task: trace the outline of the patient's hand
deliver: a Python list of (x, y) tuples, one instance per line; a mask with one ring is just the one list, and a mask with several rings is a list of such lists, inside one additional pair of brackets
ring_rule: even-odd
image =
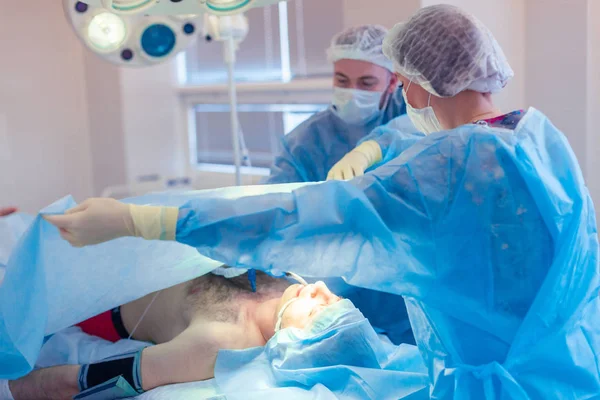
[(71, 399), (79, 393), (78, 382), (79, 365), (64, 365), (37, 370), (17, 380), (9, 382), (9, 387), (14, 400), (66, 400)]
[(19, 210), (15, 207), (6, 207), (4, 208), (0, 208), (0, 217), (8, 216), (9, 215), (14, 213), (18, 211)]

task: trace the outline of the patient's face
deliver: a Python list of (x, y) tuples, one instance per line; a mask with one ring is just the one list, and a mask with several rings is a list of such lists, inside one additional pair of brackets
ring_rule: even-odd
[(341, 299), (331, 292), (323, 282), (318, 282), (314, 284), (304, 285), (296, 284), (289, 287), (284, 293), (275, 312), (278, 313), (285, 304), (291, 299), (296, 298), (285, 310), (283, 315), (281, 328), (294, 327), (302, 329), (310, 323), (320, 311), (326, 307), (339, 301)]

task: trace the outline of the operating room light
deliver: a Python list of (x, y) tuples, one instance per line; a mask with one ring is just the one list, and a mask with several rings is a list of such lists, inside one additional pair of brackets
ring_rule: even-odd
[(234, 11), (242, 8), (248, 5), (252, 0), (207, 0), (206, 5), (209, 9), (216, 11), (225, 12)]
[[(116, 14), (123, 15), (166, 16), (172, 17), (179, 14), (209, 14), (221, 16), (229, 16), (242, 13), (252, 8), (261, 8), (290, 0), (86, 0), (81, 2), (92, 8), (102, 8)], [(74, 2), (78, 0), (62, 0), (65, 1)]]
[(197, 18), (199, 16), (196, 14), (177, 14), (171, 16), (173, 19), (181, 21), (193, 19)]
[[(120, 66), (139, 67), (154, 65), (164, 62), (187, 48), (198, 37), (197, 33), (202, 25), (203, 12), (191, 13), (176, 7), (177, 13), (162, 15), (158, 14), (150, 15), (145, 12), (118, 11), (113, 7), (149, 7), (148, 11), (152, 10), (154, 5), (166, 5), (165, 1), (153, 0), (149, 1), (135, 0), (62, 0), (65, 13), (75, 32), (87, 48), (104, 60)], [(173, 2), (167, 1), (171, 5), (183, 4), (194, 5), (199, 12), (202, 5), (196, 0), (182, 0)]]
[(99, 50), (104, 51), (112, 51), (118, 49), (123, 42), (125, 41), (127, 33), (126, 26), (124, 20), (117, 15), (107, 12), (102, 12), (93, 17), (88, 25), (87, 32), (88, 38), (91, 44)]
[(154, 0), (102, 0), (102, 4), (104, 8), (127, 13), (136, 12), (141, 12), (149, 8), (154, 4)]
[(165, 57), (175, 48), (176, 42), (176, 36), (172, 29), (163, 24), (154, 24), (147, 27), (144, 31), (141, 37), (141, 47), (146, 53), (152, 57)]

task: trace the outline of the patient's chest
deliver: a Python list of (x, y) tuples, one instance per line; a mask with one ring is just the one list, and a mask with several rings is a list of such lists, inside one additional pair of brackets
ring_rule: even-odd
[(130, 334), (133, 332), (133, 337), (138, 340), (147, 341), (157, 344), (168, 342), (185, 330), (190, 325), (182, 311), (182, 307), (186, 302), (186, 282), (148, 295), (125, 305), (121, 307), (121, 314), (124, 325), (126, 329)]
[[(123, 322), (130, 333), (148, 306), (152, 304), (136, 330), (134, 337), (139, 340), (150, 341), (154, 343), (164, 343), (170, 341), (180, 334), (194, 323), (196, 327), (203, 326), (217, 338), (221, 336), (227, 338), (232, 337), (231, 332), (235, 332), (239, 329), (244, 330), (246, 325), (243, 310), (254, 304), (273, 298), (282, 296), (283, 291), (290, 285), (287, 281), (264, 276), (257, 280), (258, 292), (254, 293), (243, 287), (239, 287), (234, 280), (228, 280), (222, 277), (213, 275), (206, 275), (190, 281), (162, 290), (152, 302), (155, 294), (151, 294), (122, 307)], [(224, 336), (227, 332), (231, 333)]]

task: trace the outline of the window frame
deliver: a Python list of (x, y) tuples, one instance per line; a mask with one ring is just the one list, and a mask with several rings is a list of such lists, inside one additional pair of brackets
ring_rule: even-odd
[[(196, 105), (208, 104), (229, 105), (229, 88), (227, 84), (202, 85), (189, 85), (181, 84), (176, 87), (179, 103), (180, 112), (184, 126), (180, 130), (186, 134), (182, 139), (186, 163), (187, 174), (194, 177), (203, 172), (224, 171), (234, 173), (236, 166), (230, 165), (203, 163), (198, 162), (197, 142)], [(287, 82), (243, 82), (236, 85), (238, 104), (331, 104), (332, 86), (332, 80), (328, 78), (308, 78), (306, 79), (297, 79)], [(242, 167), (242, 174), (267, 176), (270, 169), (261, 167)]]

